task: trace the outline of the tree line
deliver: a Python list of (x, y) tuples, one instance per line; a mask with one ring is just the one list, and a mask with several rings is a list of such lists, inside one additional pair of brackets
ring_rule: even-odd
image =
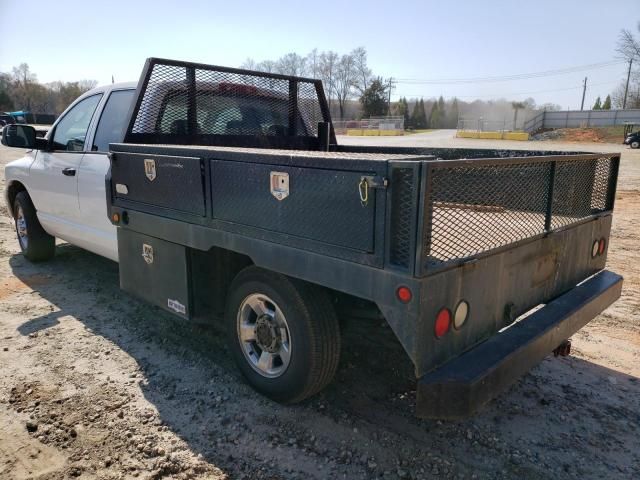
[(367, 63), (367, 53), (365, 47), (359, 47), (346, 54), (339, 54), (333, 51), (326, 51), (320, 52), (316, 48), (304, 56), (293, 52), (285, 55), (276, 60), (266, 60), (257, 62), (249, 57), (241, 66), (246, 69), (295, 76), (305, 76), (322, 80), (326, 95), (330, 104), (337, 104), (340, 120), (345, 118), (347, 103), (357, 96), (362, 96), (367, 90), (372, 80), (372, 72)]
[(27, 63), (23, 63), (13, 68), (11, 72), (0, 72), (0, 112), (9, 111), (27, 111), (40, 114), (51, 114), (58, 115), (74, 100), (79, 96), (97, 85), (97, 80), (83, 80), (72, 82), (57, 81), (44, 84), (38, 82), (36, 74), (32, 72)]

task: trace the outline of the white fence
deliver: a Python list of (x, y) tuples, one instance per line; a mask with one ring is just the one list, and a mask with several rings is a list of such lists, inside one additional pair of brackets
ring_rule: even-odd
[(640, 109), (628, 109), (626, 110), (601, 110), (547, 111), (541, 112), (525, 121), (524, 130), (530, 133), (542, 129), (598, 127), (621, 125), (628, 123), (640, 123)]
[(340, 133), (349, 129), (377, 130), (392, 131), (390, 130), (404, 131), (404, 116), (388, 116), (386, 117), (371, 117), (367, 119), (355, 120), (333, 121), (333, 125), (335, 130)]

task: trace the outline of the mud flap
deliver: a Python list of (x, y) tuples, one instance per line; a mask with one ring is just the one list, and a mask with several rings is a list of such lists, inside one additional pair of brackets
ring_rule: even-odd
[(191, 267), (187, 247), (122, 228), (118, 228), (119, 275), (121, 288), (126, 291), (185, 319), (191, 319)]

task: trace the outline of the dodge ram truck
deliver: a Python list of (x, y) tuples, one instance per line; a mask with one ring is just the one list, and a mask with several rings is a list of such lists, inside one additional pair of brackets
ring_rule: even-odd
[(348, 304), (371, 309), (384, 317), (414, 365), (417, 382), (417, 415), (425, 417), (458, 418), (470, 415), (552, 352), (567, 353), (567, 339), (621, 296), (622, 277), (605, 269), (620, 154), (462, 149), (359, 147), (338, 145), (321, 82), (317, 80), (178, 61), (149, 58), (138, 82), (94, 89), (77, 99), (59, 118), (44, 139), (26, 125), (9, 125), (3, 128), (3, 145), (30, 149), (24, 158), (6, 165), (6, 199), (24, 256), (35, 262), (53, 257), (56, 237), (119, 262), (121, 288), (186, 320), (219, 321), (225, 326), (229, 351), (250, 385), (273, 400), (294, 404), (316, 394), (330, 382), (338, 365), (341, 346), (338, 306)]

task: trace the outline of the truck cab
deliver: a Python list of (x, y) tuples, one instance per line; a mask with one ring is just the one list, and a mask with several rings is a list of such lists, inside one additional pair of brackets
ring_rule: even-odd
[(37, 211), (38, 219), (45, 231), (51, 235), (113, 260), (118, 261), (116, 230), (109, 221), (107, 214), (104, 178), (111, 165), (107, 156), (109, 143), (122, 140), (126, 124), (126, 119), (135, 91), (136, 83), (121, 83), (96, 88), (82, 95), (63, 112), (40, 143), (44, 148), (31, 150), (22, 158), (7, 165), (5, 198), (9, 211), (13, 212), (16, 195), (22, 191), (27, 191)]

